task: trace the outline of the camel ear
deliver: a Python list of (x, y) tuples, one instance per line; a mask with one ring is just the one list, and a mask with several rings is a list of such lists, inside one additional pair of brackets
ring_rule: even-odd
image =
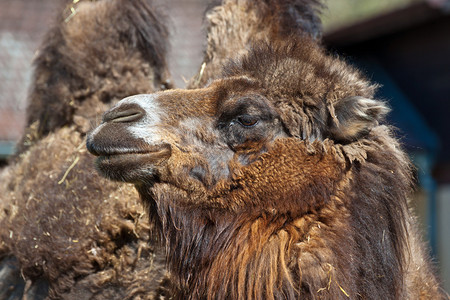
[(383, 119), (390, 110), (384, 102), (356, 96), (354, 97), (344, 98), (329, 106), (330, 120), (328, 127), (329, 131), (328, 136), (334, 140), (341, 142), (350, 142), (362, 137), (368, 133), (371, 129), (379, 124), (379, 121)]

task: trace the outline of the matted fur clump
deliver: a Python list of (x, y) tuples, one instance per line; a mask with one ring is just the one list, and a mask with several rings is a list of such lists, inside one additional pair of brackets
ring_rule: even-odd
[(150, 235), (153, 225), (148, 223), (148, 215), (138, 200), (139, 196), (130, 185), (111, 183), (97, 175), (92, 168), (92, 159), (85, 149), (85, 134), (100, 118), (99, 113), (123, 97), (134, 94), (159, 90), (169, 80), (165, 58), (167, 47), (167, 31), (160, 13), (146, 0), (117, 0), (105, 1), (71, 1), (45, 38), (35, 61), (34, 78), (30, 92), (26, 132), (20, 144), (18, 153), (7, 167), (0, 171), (0, 299), (98, 299), (154, 299), (167, 294), (168, 283), (165, 279), (165, 260)]
[[(88, 135), (87, 146), (90, 152), (97, 156), (96, 167), (102, 175), (113, 180), (134, 183), (147, 208), (153, 224), (158, 228), (165, 242), (169, 270), (179, 291), (175, 298), (184, 299), (447, 299), (433, 272), (424, 244), (420, 240), (407, 200), (412, 187), (410, 163), (384, 118), (389, 110), (385, 103), (373, 98), (376, 86), (363, 77), (360, 72), (338, 58), (328, 55), (309, 34), (292, 34), (286, 37), (248, 41), (249, 48), (223, 67), (223, 73), (201, 88), (193, 90), (174, 90), (125, 98), (104, 114), (102, 123)], [(276, 32), (276, 23), (262, 23), (261, 32)], [(250, 2), (245, 1), (244, 12), (253, 13)], [(257, 5), (264, 7), (266, 1), (256, 1)], [(267, 16), (275, 12), (266, 10)]]
[(22, 276), (31, 282), (44, 278), (49, 288), (50, 298), (81, 299), (112, 299), (140, 297), (147, 299), (152, 296), (151, 292), (156, 291), (160, 280), (165, 274), (164, 259), (157, 255), (150, 236), (151, 226), (136, 193), (131, 187), (107, 182), (91, 171), (91, 158), (86, 153), (83, 138), (71, 128), (63, 128), (44, 138), (22, 155), (20, 162), (3, 170), (1, 180), (2, 199), (1, 204), (2, 214), (0, 238), (2, 242), (1, 256), (14, 256), (18, 261)]

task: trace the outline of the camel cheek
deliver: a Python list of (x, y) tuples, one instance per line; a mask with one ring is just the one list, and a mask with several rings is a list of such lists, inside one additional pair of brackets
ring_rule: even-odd
[(316, 210), (332, 200), (331, 198), (344, 175), (345, 164), (336, 153), (331, 142), (320, 143), (318, 142), (310, 144), (306, 142), (301, 142), (290, 139), (282, 139), (268, 152), (262, 155), (260, 159), (248, 167), (241, 170), (235, 180), (235, 186), (239, 186), (231, 195), (231, 202), (236, 203), (243, 203), (270, 212), (286, 213), (294, 216), (298, 216), (308, 212)]

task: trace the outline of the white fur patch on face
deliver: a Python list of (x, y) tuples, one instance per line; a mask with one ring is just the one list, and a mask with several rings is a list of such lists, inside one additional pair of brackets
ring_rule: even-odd
[(156, 101), (157, 95), (155, 94), (142, 94), (125, 98), (118, 103), (118, 107), (125, 104), (134, 104), (138, 105), (145, 111), (145, 115), (142, 119), (137, 122), (132, 123), (127, 129), (133, 137), (143, 139), (147, 144), (154, 145), (159, 143), (163, 140), (158, 128), (161, 123), (161, 119), (165, 114)]

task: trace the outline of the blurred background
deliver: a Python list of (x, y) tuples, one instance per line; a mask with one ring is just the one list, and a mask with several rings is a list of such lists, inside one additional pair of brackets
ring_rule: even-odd
[[(412, 201), (420, 220), (424, 236), (429, 242), (446, 290), (450, 290), (450, 0), (329, 0), (323, 15), (325, 33), (323, 43), (331, 52), (339, 55), (365, 72), (366, 76), (382, 85), (376, 97), (386, 100), (393, 109), (388, 120), (399, 129), (398, 134), (417, 168), (418, 187)], [(32, 74), (32, 60), (43, 36), (58, 11), (61, 0), (0, 0), (0, 165), (5, 164), (8, 156), (14, 152), (14, 146), (22, 133), (27, 102), (27, 93)], [(167, 13), (171, 20), (171, 50), (169, 62), (176, 86), (183, 87), (186, 81), (195, 74), (201, 62), (204, 45), (203, 15), (209, 0), (155, 0)]]

